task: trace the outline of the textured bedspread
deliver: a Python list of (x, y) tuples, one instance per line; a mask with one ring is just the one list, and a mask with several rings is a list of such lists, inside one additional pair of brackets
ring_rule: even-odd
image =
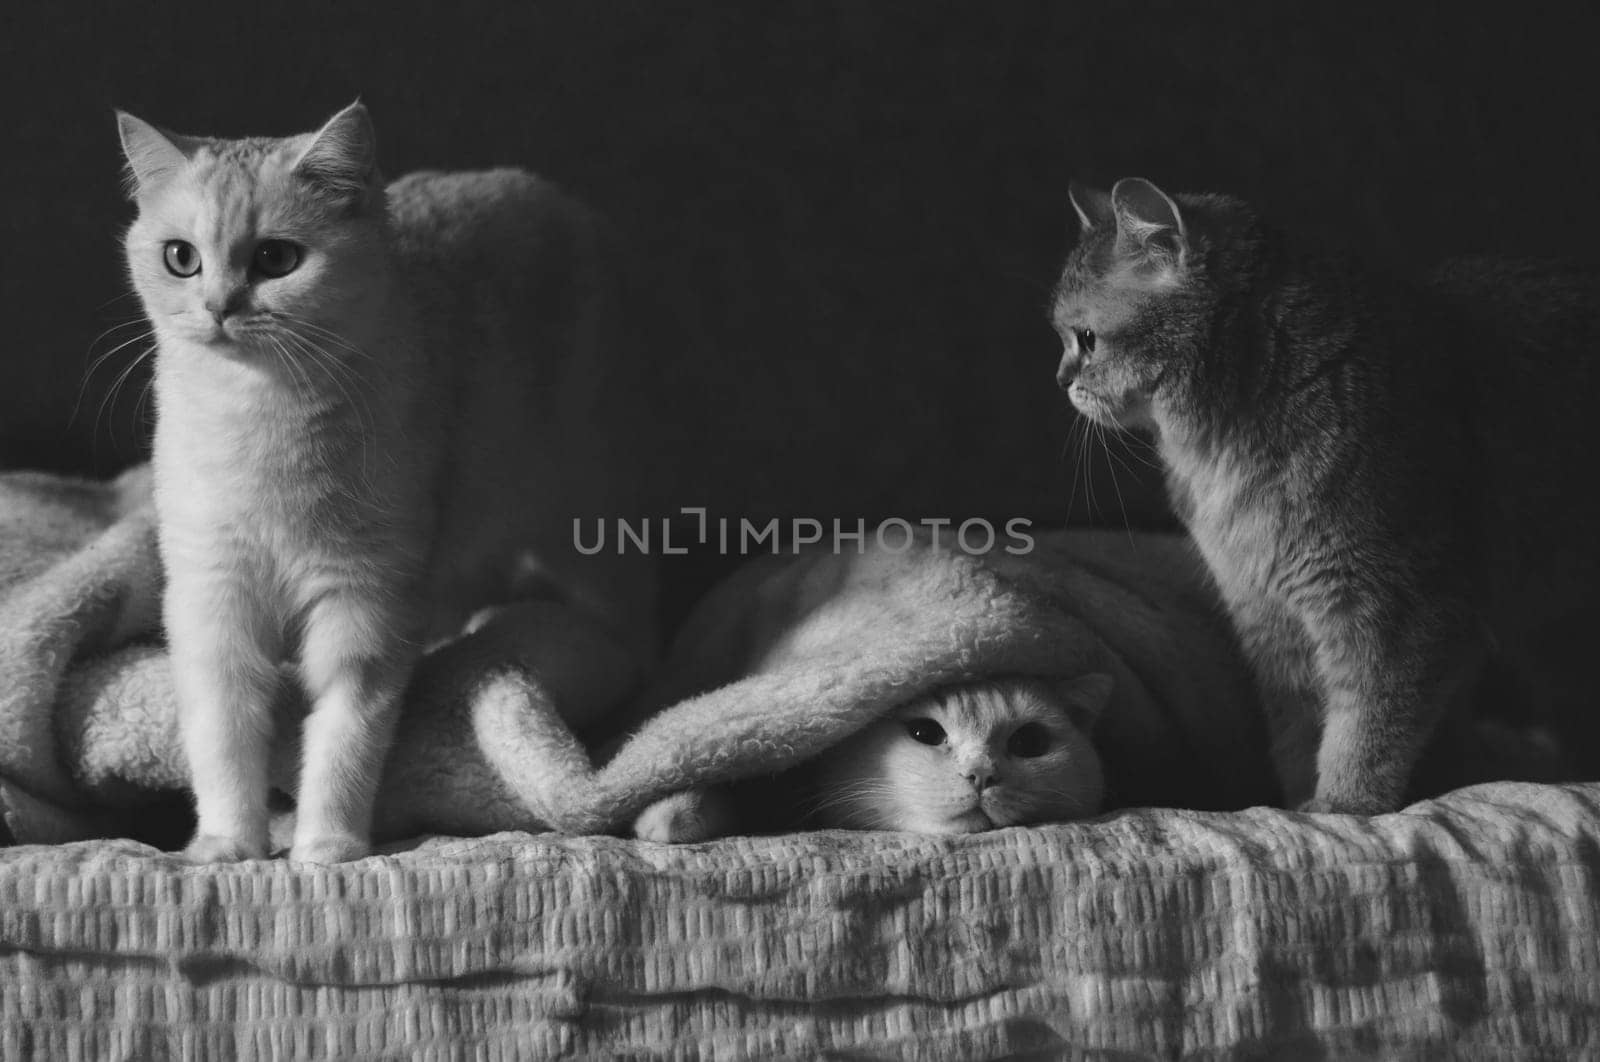
[(503, 834), (479, 840), (431, 839), (415, 849), (331, 869), (295, 869), (283, 861), (201, 869), (128, 841), (0, 851), (0, 1058), (322, 1057), (918, 1057), (1589, 1057), (1600, 1050), (1600, 786), (1481, 786), (1377, 820), (1312, 818), (1263, 809), (1228, 815), (1141, 810), (1090, 823), (947, 838), (837, 833), (725, 841), (676, 849), (623, 840)]

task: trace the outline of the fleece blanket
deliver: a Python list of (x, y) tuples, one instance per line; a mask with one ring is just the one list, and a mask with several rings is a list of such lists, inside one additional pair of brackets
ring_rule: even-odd
[[(1174, 539), (1081, 532), (1040, 535), (1028, 553), (971, 555), (923, 537), (895, 549), (765, 558), (721, 585), (692, 617), (657, 683), (626, 718), (643, 721), (598, 770), (560, 712), (589, 719), (623, 701), (631, 673), (571, 612), (547, 600), (516, 603), (426, 658), (410, 688), (378, 804), (380, 838), (554, 828), (577, 834), (621, 830), (650, 802), (682, 788), (772, 773), (816, 755), (889, 709), (946, 683), (1006, 674), (1064, 678), (1108, 672), (1115, 688), (1098, 733), (1111, 788), (1121, 802), (1233, 808), (1273, 799), (1259, 712), (1219, 610), (1187, 548)], [(160, 581), (147, 472), (137, 468), (110, 484), (94, 484), (21, 474), (0, 478), (0, 810), (14, 839), (32, 843), (147, 834), (155, 795), (183, 789), (186, 778), (165, 654), (155, 639)], [(293, 790), (298, 725), (306, 709), (286, 672), (274, 772), (284, 790)]]
[[(1600, 1047), (1600, 786), (1500, 784), (1465, 789), (1378, 819), (1307, 816), (1261, 807), (1231, 814), (1135, 808), (1097, 820), (952, 837), (827, 832), (663, 846), (610, 837), (506, 832), (469, 839), (431, 837), (352, 864), (310, 868), (281, 861), (201, 867), (127, 839), (0, 848), (0, 1058), (950, 1058), (1585, 1058)], [(140, 470), (111, 485), (0, 476), (0, 792), (9, 828), (25, 842), (137, 832), (149, 790), (179, 785), (155, 622), (148, 486)], [(708, 601), (651, 698), (704, 711), (732, 709), (727, 690), (771, 688), (790, 662), (815, 652), (848, 664), (855, 613), (894, 564), (914, 564), (910, 555), (756, 566), (746, 578), (772, 595)], [(524, 778), (507, 784), (486, 754), (465, 793), (500, 792), (481, 817), (535, 821), (519, 785), (555, 818), (621, 824), (628, 814), (595, 795), (609, 787), (632, 802), (720, 776), (724, 765), (681, 758), (686, 723), (661, 712), (599, 767), (581, 747), (554, 773), (578, 784), (572, 800)], [(519, 623), (560, 645), (549, 615), (531, 603), (500, 638), (489, 625), (427, 663), (417, 683), (441, 741), (477, 731), (471, 703), (497, 705), (485, 725), (526, 731), (550, 661), (521, 657)], [(1133, 586), (1115, 610), (1129, 619), (1064, 652), (1076, 667), (1108, 668), (1178, 735), (1155, 763), (1222, 770), (1221, 738), (1187, 728), (1182, 675), (1140, 662), (1151, 631), (1203, 639), (1205, 610)], [(1065, 636), (1085, 579), (1118, 584), (1115, 563), (1077, 559), (1060, 582), (1037, 583), (1027, 557), (931, 565), (922, 588), (985, 604), (964, 616), (1056, 616)], [(904, 662), (962, 647), (940, 680), (994, 663), (1018, 667), (1062, 656), (1042, 643), (1007, 649), (919, 626)], [(825, 678), (809, 690), (827, 713), (851, 715)], [(773, 762), (773, 751), (737, 740), (729, 762)], [(872, 689), (903, 690), (891, 659)], [(571, 750), (554, 724), (531, 737)], [(680, 754), (644, 763), (647, 744)], [(939, 595), (902, 600), (913, 612)], [(591, 675), (558, 679), (594, 689)]]
[(507, 736), (489, 746), (501, 769), (548, 818), (575, 832), (615, 828), (654, 797), (692, 786), (773, 773), (821, 753), (885, 711), (947, 684), (1010, 674), (1069, 679), (1096, 672), (1112, 676), (1114, 692), (1095, 733), (1112, 805), (1164, 805), (1236, 809), (1277, 799), (1256, 695), (1206, 577), (1185, 542), (1173, 536), (1076, 531), (1039, 534), (1026, 552), (969, 555), (924, 536), (903, 548), (762, 558), (714, 589), (692, 614), (653, 689), (641, 701), (642, 724), (591, 773), (575, 751), (537, 757), (552, 769), (523, 773), (499, 751), (560, 745), (549, 716), (501, 711)]

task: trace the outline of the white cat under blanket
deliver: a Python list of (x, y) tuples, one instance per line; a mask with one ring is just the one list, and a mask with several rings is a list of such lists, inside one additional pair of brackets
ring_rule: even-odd
[[(621, 831), (655, 800), (695, 786), (762, 777), (809, 760), (909, 702), (954, 685), (1014, 676), (1060, 681), (1109, 675), (1112, 689), (1094, 732), (1112, 802), (1230, 809), (1275, 800), (1252, 690), (1203, 575), (1181, 540), (1067, 531), (1039, 537), (1031, 554), (976, 557), (919, 544), (904, 552), (764, 558), (717, 587), (685, 630), (646, 706), (660, 705), (599, 771), (550, 706), (574, 689), (588, 692), (574, 710), (599, 715), (626, 697), (627, 670), (583, 652), (570, 615), (537, 600), (516, 605), (428, 658), (412, 684), (380, 801), (379, 834), (392, 839), (427, 833), (481, 834), (504, 830)], [(105, 485), (23, 474), (0, 476), (0, 810), (15, 841), (45, 843), (108, 836), (166, 836), (149, 809), (186, 783), (164, 650), (156, 641), (159, 577), (146, 475), (138, 469)], [(293, 778), (295, 701), (281, 702), (280, 778)], [(1540, 775), (1511, 762), (1477, 777)]]

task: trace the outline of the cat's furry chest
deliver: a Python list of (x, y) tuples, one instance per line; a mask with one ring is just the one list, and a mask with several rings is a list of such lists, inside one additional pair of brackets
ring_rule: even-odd
[(1246, 458), (1228, 450), (1204, 454), (1187, 447), (1163, 444), (1161, 449), (1166, 468), (1167, 487), (1172, 506), (1182, 520), (1209, 567), (1225, 600), (1231, 603), (1257, 595), (1288, 596), (1293, 592), (1283, 550), (1289, 523), (1285, 501), (1276, 485)]
[(389, 474), (394, 464), (355, 416), (295, 403), (269, 382), (256, 383), (235, 367), (217, 366), (213, 372), (165, 372), (158, 366), (156, 389), (160, 416), (154, 442), (153, 464), (163, 550), (169, 565), (210, 572), (214, 578), (247, 580), (275, 588), (285, 610), (334, 582), (361, 582), (372, 569), (393, 565), (404, 555), (421, 553), (420, 540), (407, 549), (407, 528), (395, 521), (397, 494), (408, 480)]
[(289, 509), (303, 512), (305, 497), (292, 497), (298, 491), (318, 492), (335, 479), (355, 480), (363, 471), (371, 446), (370, 430), (353, 411), (295, 396), (278, 381), (248, 367), (223, 363), (219, 357), (210, 365), (171, 366), (164, 352), (156, 371), (155, 394), (159, 414), (153, 453), (159, 479), (166, 473), (188, 477), (195, 504), (214, 508), (253, 507), (281, 498)]

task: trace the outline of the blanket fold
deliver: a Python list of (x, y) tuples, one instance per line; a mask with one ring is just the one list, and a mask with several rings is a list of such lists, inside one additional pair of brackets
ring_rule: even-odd
[[(1071, 679), (1093, 670), (1112, 674), (1116, 690), (1101, 723), (1102, 755), (1120, 802), (1238, 808), (1274, 797), (1252, 687), (1199, 569), (1183, 544), (1168, 537), (1066, 532), (1039, 536), (1032, 553), (972, 556), (922, 538), (897, 551), (767, 557), (734, 574), (696, 610), (654, 685), (624, 717), (637, 727), (598, 770), (564, 718), (594, 718), (624, 701), (634, 675), (554, 601), (519, 601), (425, 658), (411, 684), (379, 798), (378, 837), (556, 828), (574, 832), (619, 830), (649, 802), (685, 787), (770, 773), (818, 754), (890, 709), (948, 683), (1006, 674)], [(0, 481), (0, 814), (18, 842), (52, 842), (140, 832), (144, 807), (187, 783), (166, 656), (157, 639), (160, 580), (148, 471), (140, 467), (107, 484), (15, 474)], [(306, 708), (288, 671), (280, 700), (273, 778), (287, 792), (293, 791), (298, 729)]]
[(1115, 803), (1235, 809), (1276, 798), (1252, 681), (1238, 658), (1226, 623), (1185, 544), (1170, 537), (1066, 532), (1041, 536), (1031, 554), (972, 556), (917, 539), (907, 550), (765, 558), (716, 588), (692, 615), (655, 687), (643, 700), (643, 723), (597, 771), (592, 771), (548, 715), (521, 712), (515, 691), (505, 687), (486, 696), (479, 719), (498, 738), (483, 744), (498, 770), (544, 818), (570, 832), (610, 831), (626, 824), (650, 801), (683, 788), (773, 773), (817, 755), (891, 708), (950, 683), (1008, 675), (1063, 679), (1098, 671), (1112, 674), (1115, 690), (1095, 734)]
[(107, 825), (107, 809), (95, 807), (76, 784), (62, 740), (58, 704), (75, 666), (94, 654), (153, 634), (157, 627), (160, 578), (147, 468), (139, 467), (108, 483), (93, 483), (33, 474), (0, 475), (0, 801), (6, 806), (5, 826), (20, 840), (59, 841), (95, 835)]

